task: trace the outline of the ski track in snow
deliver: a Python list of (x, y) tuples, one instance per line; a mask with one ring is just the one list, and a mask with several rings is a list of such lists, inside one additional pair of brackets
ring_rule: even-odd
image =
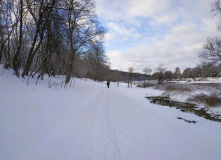
[[(132, 101), (125, 97), (118, 91), (112, 88), (112, 91), (108, 90), (104, 91), (100, 94), (98, 96), (95, 102), (100, 101), (98, 107), (94, 130), (92, 136), (93, 134), (92, 141), (92, 148), (93, 160), (117, 160), (124, 159), (127, 157), (121, 157), (119, 146), (123, 147), (127, 146), (127, 153), (123, 153), (123, 155), (130, 155), (126, 158), (134, 159), (147, 159), (143, 153), (143, 151), (138, 139), (136, 138), (137, 136), (130, 125), (126, 122), (125, 115), (128, 109), (128, 101), (133, 105), (137, 105)], [(116, 135), (116, 130), (118, 131), (118, 135)], [(119, 136), (120, 142), (118, 139)], [(120, 101), (117, 100), (120, 99)]]
[(93, 160), (120, 160), (120, 151), (118, 145), (117, 139), (116, 138), (115, 129), (113, 123), (109, 120), (110, 116), (107, 111), (108, 108), (111, 107), (109, 103), (110, 103), (108, 98), (109, 96), (109, 92), (104, 92), (106, 93), (100, 93), (95, 101), (96, 104), (98, 100), (99, 101), (100, 101), (98, 104), (98, 108), (96, 116), (95, 125), (93, 133), (92, 142), (92, 156)]

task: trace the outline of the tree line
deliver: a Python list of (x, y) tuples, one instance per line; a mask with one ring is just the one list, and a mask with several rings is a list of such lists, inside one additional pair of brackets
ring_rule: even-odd
[(197, 65), (196, 67), (192, 68), (188, 67), (181, 72), (180, 68), (178, 67), (176, 67), (174, 71), (167, 70), (163, 65), (159, 65), (155, 71), (150, 77), (150, 79), (154, 80), (158, 80), (159, 84), (160, 83), (164, 81), (178, 81), (182, 79), (192, 78), (193, 79), (200, 78), (202, 79), (206, 77), (220, 77), (221, 75), (220, 70), (221, 72), (221, 65), (214, 66), (201, 64), (202, 65)]
[(39, 78), (43, 79), (44, 75), (54, 76), (58, 74), (64, 75), (65, 80), (65, 84), (69, 83), (71, 78), (74, 76), (91, 78), (97, 80), (102, 80), (102, 76), (104, 71), (108, 70), (107, 59), (104, 53), (103, 38), (106, 30), (99, 22), (95, 13), (95, 2), (92, 0), (0, 0), (0, 61), (4, 66), (6, 68), (13, 68), (15, 75), (24, 77), (26, 76), (33, 77), (36, 75), (38, 80)]

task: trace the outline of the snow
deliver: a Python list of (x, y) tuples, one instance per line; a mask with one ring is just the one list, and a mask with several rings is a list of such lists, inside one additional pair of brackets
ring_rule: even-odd
[[(74, 86), (64, 88), (60, 87), (61, 78), (58, 76), (52, 80), (57, 84), (48, 89), (48, 81), (47, 77), (36, 86), (36, 79), (30, 79), (27, 86), (27, 79), (17, 78), (10, 70), (4, 72), (0, 77), (0, 157), (4, 160), (70, 160), (74, 159), (79, 160), (153, 160), (184, 160), (189, 159), (200, 160), (221, 159), (221, 137), (220, 139), (221, 125), (219, 122), (210, 121), (192, 114), (182, 112), (173, 108), (151, 104), (144, 96), (152, 96), (161, 94), (163, 91), (151, 89), (135, 88), (127, 88), (127, 84), (120, 84), (119, 89), (112, 81), (108, 89), (105, 82), (95, 82), (91, 80), (75, 79)], [(193, 120), (198, 123), (188, 123), (178, 117), (188, 120)]]
[(186, 78), (184, 81), (183, 79), (178, 81), (171, 81), (169, 82), (180, 83), (221, 83), (221, 77), (207, 77), (205, 78), (194, 78), (196, 79), (190, 78)]

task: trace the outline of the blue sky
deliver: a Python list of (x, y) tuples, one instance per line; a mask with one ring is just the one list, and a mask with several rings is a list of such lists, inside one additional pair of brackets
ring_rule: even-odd
[(131, 66), (133, 66), (137, 72), (141, 72), (146, 67), (150, 67), (154, 71), (158, 65), (164, 65), (169, 70), (174, 71), (175, 67), (179, 67), (183, 70), (188, 67), (194, 67), (201, 62), (198, 56), (207, 37), (218, 35), (217, 26), (219, 21), (217, 17), (213, 17), (210, 11), (213, 0), (95, 0), (97, 9), (96, 9), (99, 19), (103, 26), (107, 28), (108, 32), (105, 36), (105, 43), (106, 54), (109, 58), (111, 68), (126, 71)]

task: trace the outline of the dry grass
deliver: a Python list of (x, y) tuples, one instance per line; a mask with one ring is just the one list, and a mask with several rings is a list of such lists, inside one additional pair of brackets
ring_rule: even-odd
[(163, 90), (168, 93), (174, 92), (175, 94), (175, 92), (178, 93), (191, 92), (192, 90), (191, 86), (187, 85), (179, 84), (163, 84), (161, 85), (155, 85), (154, 88), (155, 89)]
[(191, 89), (186, 87), (180, 86), (176, 86), (174, 85), (172, 86), (173, 85), (166, 87), (165, 91), (166, 90), (168, 92), (174, 91), (181, 92), (191, 92)]
[(195, 96), (192, 96), (194, 97), (188, 99), (188, 101), (195, 102), (195, 103), (199, 103), (203, 104), (207, 107), (213, 107), (218, 105), (221, 104), (221, 99), (220, 95), (219, 97), (217, 93), (213, 93), (209, 95), (207, 95), (203, 93), (202, 93), (200, 94), (199, 94)]
[(140, 88), (144, 88), (153, 87), (155, 85), (151, 83), (140, 83), (142, 84), (137, 84), (136, 87)]
[(166, 84), (160, 84), (162, 85), (157, 84), (157, 86), (155, 83), (154, 89), (156, 89), (164, 91), (162, 94), (162, 96), (172, 97), (176, 95), (180, 95), (185, 94), (186, 96), (186, 93), (192, 92), (192, 90), (191, 86), (187, 85), (179, 84), (172, 83), (168, 83)]

